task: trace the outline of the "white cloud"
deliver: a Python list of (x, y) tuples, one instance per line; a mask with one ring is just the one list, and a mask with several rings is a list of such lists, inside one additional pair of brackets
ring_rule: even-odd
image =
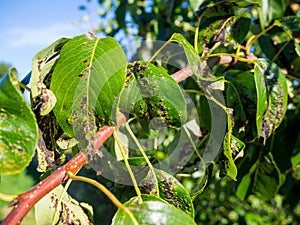
[(31, 46), (29, 47), (38, 46), (47, 46), (56, 40), (61, 37), (72, 37), (76, 35), (80, 34), (80, 30), (73, 25), (72, 24), (64, 23), (57, 23), (59, 24), (54, 24), (40, 28), (13, 28), (8, 31), (10, 38), (9, 44), (13, 47), (24, 47)]

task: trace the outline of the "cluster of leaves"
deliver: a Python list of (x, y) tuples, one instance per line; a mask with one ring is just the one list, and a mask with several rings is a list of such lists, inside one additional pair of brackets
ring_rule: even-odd
[[(129, 63), (121, 46), (111, 37), (100, 39), (92, 34), (82, 35), (72, 38), (61, 38), (34, 57), (31, 75), (31, 107), (27, 104), (21, 92), (24, 85), (17, 80), (16, 70), (12, 68), (0, 81), (0, 138), (0, 174), (18, 173), (27, 167), (36, 151), (38, 162), (38, 170), (46, 176), (67, 160), (66, 155), (84, 151), (88, 156), (90, 166), (99, 174), (106, 176), (117, 183), (133, 184), (135, 192), (127, 193), (112, 220), (112, 224), (193, 224), (205, 220), (201, 212), (201, 194), (215, 174), (237, 181), (234, 189), (237, 196), (243, 200), (254, 194), (263, 200), (270, 200), (279, 192), (288, 194), (291, 187), (299, 178), (299, 164), (300, 154), (298, 121), (298, 74), (300, 18), (288, 11), (287, 5), (273, 5), (271, 13), (265, 14), (265, 3), (241, 1), (193, 2), (189, 4), (176, 0), (171, 8), (155, 0), (151, 6), (139, 2), (115, 1), (116, 21), (112, 35), (128, 27), (126, 14), (130, 12), (129, 23), (139, 24), (139, 36), (146, 37), (149, 32), (156, 38), (167, 39), (166, 44), (177, 43), (182, 47), (186, 58), (186, 65), (194, 75), (178, 85), (171, 75), (175, 68), (158, 60), (166, 45), (159, 49), (152, 58), (156, 63), (145, 61)], [(61, 195), (69, 184), (64, 189), (60, 186), (48, 194), (37, 206), (36, 217), (41, 224), (48, 224), (50, 219), (54, 224), (89, 223), (93, 222), (92, 210), (87, 204), (78, 202), (69, 195)], [(119, 125), (114, 134), (99, 150), (94, 148), (96, 132), (102, 127)], [(219, 155), (213, 155), (208, 149), (217, 129), (221, 134)], [(196, 111), (188, 111), (186, 99), (194, 103)], [(117, 124), (120, 116), (126, 117), (125, 125)], [(119, 195), (128, 191), (126, 185), (122, 188), (118, 187)], [(159, 143), (162, 134), (168, 137)], [(196, 122), (191, 119), (191, 115), (197, 115)], [(157, 128), (164, 124), (163, 131)], [(222, 121), (215, 121), (216, 115)], [(164, 27), (171, 28), (166, 33)], [(176, 59), (176, 54), (168, 59)], [(194, 45), (190, 44), (193, 36)], [(151, 141), (142, 142), (143, 138)], [(254, 18), (254, 13), (260, 16)]]

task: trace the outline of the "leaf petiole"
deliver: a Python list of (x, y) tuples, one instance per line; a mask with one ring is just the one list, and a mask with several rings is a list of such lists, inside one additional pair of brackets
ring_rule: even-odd
[(153, 167), (145, 152), (143, 148), (135, 136), (130, 127), (128, 123), (126, 123), (125, 126), (130, 135), (135, 143), (139, 149), (147, 164), (149, 168), (149, 169), (153, 175), (155, 186), (156, 192), (156, 196), (160, 197), (159, 192), (158, 181)]
[(5, 194), (0, 192), (0, 200), (8, 202), (10, 202), (17, 198), (18, 196), (19, 195), (15, 195)]
[(113, 135), (114, 137), (114, 138), (117, 143), (120, 150), (125, 163), (125, 165), (127, 169), (133, 183), (134, 188), (137, 194), (139, 201), (142, 202), (141, 192), (139, 188), (136, 180), (134, 176), (133, 172), (130, 167), (130, 165), (129, 163), (123, 147), (119, 140), (117, 136), (114, 131)]
[(77, 176), (72, 173), (73, 172), (68, 172), (68, 175), (69, 179), (85, 182), (90, 184), (94, 186), (100, 190), (111, 200), (114, 205), (128, 214), (128, 215), (132, 220), (134, 224), (135, 225), (139, 225), (139, 224), (134, 216), (131, 211), (118, 200), (105, 186), (94, 180), (86, 177), (81, 176)]

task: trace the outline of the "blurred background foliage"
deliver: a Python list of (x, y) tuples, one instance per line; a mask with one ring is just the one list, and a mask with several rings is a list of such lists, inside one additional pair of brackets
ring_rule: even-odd
[[(295, 47), (299, 41), (300, 24), (296, 25), (294, 40), (290, 40), (281, 28), (275, 27), (269, 30), (258, 38), (258, 41), (253, 43), (250, 51), (257, 57), (268, 58), (275, 62), (285, 73), (289, 83), (289, 100), (288, 110), (284, 120), (273, 136), (268, 139), (265, 146), (257, 141), (251, 142), (252, 137), (246, 136), (246, 156), (236, 161), (238, 169), (237, 183), (225, 177), (221, 179), (217, 170), (213, 169), (210, 183), (205, 189), (194, 201), (196, 213), (195, 219), (198, 224), (300, 224), (300, 194), (299, 172), (300, 162), (299, 158), (300, 142), (300, 117), (299, 112), (300, 68), (299, 53), (295, 52)], [(223, 15), (218, 12), (214, 15), (212, 10), (209, 19), (202, 19), (199, 31), (205, 30), (206, 24), (216, 20), (220, 20), (231, 15), (241, 16), (249, 18), (251, 22), (247, 36), (241, 44), (245, 46), (247, 40), (253, 35), (258, 34), (268, 28), (274, 21), (289, 16), (299, 16), (299, 1), (275, 0), (264, 0), (250, 1), (256, 7), (243, 7), (243, 4), (249, 4), (249, 1), (238, 1), (172, 0), (117, 0), (113, 1), (105, 0), (99, 0), (99, 9), (91, 9), (88, 0), (78, 8), (85, 13), (81, 23), (88, 25), (95, 12), (100, 19), (99, 25), (91, 29), (98, 34), (115, 37), (122, 45), (135, 41), (150, 40), (168, 40), (175, 32), (183, 34), (193, 44), (199, 17), (211, 5), (220, 3), (225, 5)], [(244, 199), (237, 196), (238, 186), (252, 164), (251, 160), (257, 159), (259, 151), (266, 152), (271, 152), (283, 178), (284, 182), (275, 196), (267, 200), (260, 196), (248, 192)], [(236, 49), (228, 46), (222, 51), (235, 54)], [(215, 69), (216, 73), (227, 73), (221, 66)], [(242, 63), (239, 68), (244, 69)], [(121, 189), (121, 194), (125, 191)]]

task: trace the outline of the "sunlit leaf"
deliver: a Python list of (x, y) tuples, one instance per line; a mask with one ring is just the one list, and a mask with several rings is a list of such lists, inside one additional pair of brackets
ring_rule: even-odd
[(184, 49), (187, 59), (189, 64), (192, 69), (193, 73), (194, 71), (196, 66), (200, 66), (200, 58), (198, 54), (196, 52), (194, 48), (186, 39), (183, 35), (176, 33), (174, 33), (170, 39), (168, 40), (172, 42), (176, 42), (180, 44), (181, 44)]
[(219, 89), (223, 87), (224, 85), (224, 81), (222, 76), (218, 78), (214, 76), (208, 66), (206, 61), (201, 61), (199, 56), (195, 49), (194, 48), (186, 39), (183, 35), (176, 33), (172, 35), (172, 37), (168, 40), (171, 42), (176, 42), (180, 44), (183, 48), (187, 58), (189, 65), (190, 68), (194, 74), (197, 78), (197, 82), (203, 91), (207, 92), (209, 93), (206, 94), (211, 95), (211, 90), (214, 91), (214, 89)]
[[(138, 222), (139, 224), (156, 225), (160, 224), (169, 225), (176, 225), (181, 224), (190, 225), (194, 225), (196, 224), (191, 217), (184, 212), (170, 204), (161, 200), (161, 199), (153, 196), (149, 197), (147, 196), (142, 198), (145, 199), (142, 203), (135, 197), (126, 202), (124, 205), (128, 207)], [(112, 221), (112, 225), (116, 225), (123, 224), (129, 225), (134, 224), (131, 218), (123, 211), (119, 209), (115, 215)]]
[(28, 104), (22, 95), (22, 94), (17, 85), (17, 72), (15, 68), (11, 68), (8, 74), (7, 74), (0, 79), (0, 174), (11, 174), (20, 172), (28, 166), (35, 152), (38, 136), (38, 130), (35, 117)]
[[(65, 132), (71, 137), (75, 131), (75, 138), (79, 141), (80, 148), (84, 150), (93, 150), (93, 140), (96, 130), (96, 122), (102, 124), (111, 124), (112, 113), (112, 107), (116, 99), (115, 98), (119, 93), (123, 87), (125, 80), (125, 71), (127, 62), (123, 51), (120, 45), (112, 38), (108, 38), (100, 39), (90, 34), (78, 36), (72, 39), (65, 45), (61, 51), (59, 59), (52, 76), (51, 89), (56, 96), (57, 102), (54, 112), (60, 125)], [(98, 120), (95, 122), (95, 115)]]

